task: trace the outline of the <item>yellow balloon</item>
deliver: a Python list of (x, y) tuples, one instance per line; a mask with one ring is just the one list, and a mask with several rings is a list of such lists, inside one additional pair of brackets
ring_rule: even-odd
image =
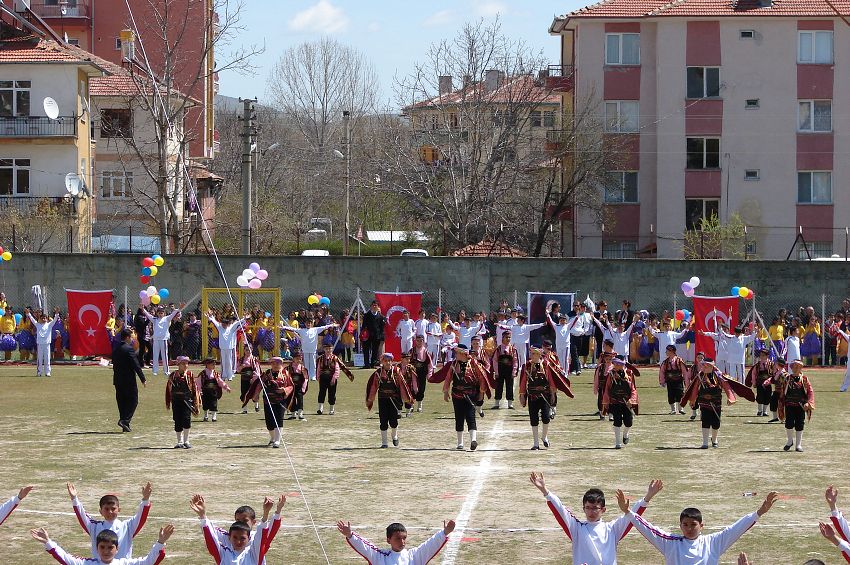
[(739, 290), (739, 296), (743, 298), (745, 298), (749, 293), (749, 289), (746, 287), (740, 287)]
[(307, 300), (309, 305), (314, 305), (319, 303), (319, 298), (315, 295), (311, 295), (307, 297), (309, 298)]
[(156, 267), (160, 267), (164, 265), (164, 259), (161, 257), (156, 257), (158, 258), (154, 259), (154, 264)]
[(151, 271), (150, 276), (156, 276), (158, 270), (156, 266), (153, 266), (149, 267), (150, 270)]
[(159, 295), (157, 294), (150, 297), (150, 300), (152, 304), (157, 305), (161, 302), (161, 299)]
[(5, 261), (10, 261), (12, 258), (12, 253), (8, 251), (4, 251), (0, 257)]

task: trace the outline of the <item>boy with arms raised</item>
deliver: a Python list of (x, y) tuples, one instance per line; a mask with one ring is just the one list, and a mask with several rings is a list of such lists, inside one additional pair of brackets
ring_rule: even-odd
[(633, 513), (629, 506), (629, 501), (621, 490), (617, 490), (618, 505), (630, 522), (664, 557), (666, 565), (686, 565), (690, 564), (707, 565), (718, 565), (721, 557), (744, 533), (754, 526), (759, 517), (769, 511), (778, 498), (777, 492), (770, 492), (758, 510), (743, 517), (733, 524), (718, 532), (707, 535), (701, 535), (704, 525), (701, 512), (695, 508), (685, 508), (680, 514), (680, 528), (683, 535), (673, 535), (657, 528), (640, 516)]
[(46, 550), (55, 560), (64, 565), (99, 565), (103, 564), (122, 565), (158, 565), (165, 559), (165, 544), (174, 532), (174, 526), (169, 524), (161, 528), (157, 541), (152, 547), (147, 556), (138, 558), (124, 557), (116, 557), (119, 550), (119, 539), (117, 534), (110, 530), (103, 530), (96, 536), (96, 550), (93, 558), (82, 558), (69, 554), (49, 538), (47, 531), (43, 528), (34, 529), (30, 531), (32, 538), (39, 542), (44, 544)]
[(132, 551), (133, 539), (145, 525), (151, 506), (150, 498), (152, 493), (152, 484), (148, 482), (141, 488), (143, 496), (135, 515), (127, 521), (119, 520), (120, 505), (117, 496), (109, 494), (102, 496), (99, 502), (99, 511), (104, 520), (95, 520), (87, 513), (77, 495), (77, 491), (74, 484), (67, 483), (67, 490), (72, 502), (74, 512), (81, 526), (91, 539), (92, 556), (97, 558), (99, 554), (99, 544), (98, 537), (100, 533), (109, 530), (117, 536), (114, 558), (123, 559), (132, 558)]
[[(609, 522), (601, 521), (606, 509), (604, 493), (598, 489), (590, 489), (584, 495), (582, 500), (583, 510), (587, 521), (580, 521), (569, 508), (565, 508), (558, 497), (547, 489), (542, 473), (531, 472), (530, 481), (545, 496), (550, 509), (572, 543), (572, 562), (578, 564), (594, 564), (617, 565), (617, 545), (627, 534), (632, 527), (625, 516)], [(643, 513), (651, 500), (663, 487), (661, 480), (652, 480), (645, 496), (632, 507), (638, 515)]]
[(338, 531), (345, 536), (349, 545), (371, 565), (426, 565), (438, 554), (448, 540), (448, 536), (455, 528), (454, 520), (444, 521), (444, 528), (416, 548), (406, 549), (407, 539), (407, 531), (401, 523), (391, 523), (386, 530), (386, 538), (390, 549), (379, 549), (367, 540), (352, 531), (350, 522), (338, 521), (337, 526)]
[[(205, 501), (201, 495), (196, 494), (191, 499), (190, 506), (200, 519), (207, 550), (219, 565), (257, 565), (265, 563), (265, 557), (280, 526), (280, 512), (286, 502), (286, 495), (280, 495), (272, 521), (268, 521), (270, 511), (274, 504), (274, 500), (267, 496), (263, 503), (263, 520), (257, 524), (254, 510), (247, 506), (238, 508), (234, 514), (235, 520), (227, 532), (215, 527), (206, 516)], [(256, 525), (256, 531), (252, 530)]]
[(30, 485), (21, 488), (18, 494), (14, 496), (0, 506), (0, 524), (2, 524), (26, 496), (33, 490), (34, 486)]

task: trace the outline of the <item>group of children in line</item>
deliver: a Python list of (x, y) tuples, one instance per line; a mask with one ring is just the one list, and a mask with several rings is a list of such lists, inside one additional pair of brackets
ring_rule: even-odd
[[(686, 508), (679, 514), (680, 536), (655, 527), (644, 515), (651, 501), (663, 488), (662, 480), (651, 480), (645, 496), (632, 505), (622, 490), (616, 490), (618, 507), (624, 514), (611, 521), (602, 521), (607, 509), (604, 492), (597, 488), (588, 489), (582, 497), (583, 521), (555, 495), (547, 487), (542, 473), (532, 472), (529, 480), (543, 495), (551, 512), (572, 543), (572, 563), (616, 565), (618, 545), (633, 527), (658, 551), (667, 565), (684, 565), (690, 563), (713, 565), (718, 563), (725, 552), (765, 514), (770, 510), (779, 497), (778, 493), (770, 492), (758, 509), (715, 533), (703, 534), (704, 523), (701, 511), (693, 507)], [(165, 545), (174, 532), (174, 526), (169, 524), (161, 527), (157, 541), (145, 557), (133, 558), (133, 540), (145, 525), (151, 506), (152, 487), (149, 481), (142, 489), (143, 497), (134, 516), (128, 520), (119, 519), (120, 505), (117, 496), (108, 493), (99, 499), (101, 520), (92, 518), (84, 509), (73, 484), (68, 483), (67, 488), (76, 517), (91, 542), (91, 559), (71, 555), (51, 539), (44, 528), (32, 529), (31, 534), (56, 561), (65, 565), (104, 564), (127, 565), (159, 565), (165, 557)], [(281, 526), (281, 512), (287, 500), (283, 494), (276, 500), (269, 497), (264, 498), (262, 518), (257, 522), (255, 511), (249, 506), (241, 506), (234, 512), (234, 521), (227, 530), (215, 526), (206, 516), (206, 502), (201, 494), (190, 497), (189, 506), (199, 519), (206, 548), (216, 564), (223, 565), (262, 565)], [(407, 548), (407, 531), (402, 524), (395, 522), (386, 528), (387, 549), (381, 549), (353, 531), (350, 522), (337, 521), (337, 529), (356, 553), (374, 565), (423, 565), (431, 561), (444, 547), (455, 528), (454, 520), (446, 520), (442, 529), (414, 548)], [(818, 527), (822, 535), (838, 548), (845, 560), (850, 564), (850, 527), (837, 506), (838, 490), (830, 485), (825, 493), (831, 524), (821, 522)], [(34, 488), (27, 485), (0, 507), (0, 525)], [(748, 558), (742, 552), (738, 563), (749, 564)], [(824, 563), (818, 560), (809, 560), (806, 564)]]

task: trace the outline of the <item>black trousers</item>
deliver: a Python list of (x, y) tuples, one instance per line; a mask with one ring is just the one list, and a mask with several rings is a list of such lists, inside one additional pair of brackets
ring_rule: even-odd
[(294, 400), (292, 410), (293, 411), (303, 410), (304, 403), (303, 402), (304, 394), (299, 387), (293, 392)]
[(176, 400), (172, 399), (172, 413), (174, 424), (174, 429), (176, 433), (191, 428), (191, 421), (193, 402), (183, 399)]
[(202, 399), (202, 406), (205, 411), (207, 410), (215, 412), (219, 411), (218, 410), (218, 401), (217, 392), (214, 390), (203, 389), (201, 393)]
[(332, 375), (328, 375), (320, 374), (318, 378), (319, 382), (318, 403), (324, 403), (327, 394), (328, 401), (331, 406), (335, 405), (336, 401), (337, 382), (331, 383)]
[(673, 404), (681, 401), (684, 392), (684, 383), (681, 379), (677, 381), (666, 381), (668, 404)]
[(460, 399), (452, 397), (455, 419), (455, 430), (458, 432), (464, 432), (464, 422), (469, 431), (477, 430), (475, 407), (474, 403), (466, 397)]
[(720, 428), (721, 420), (721, 408), (717, 406), (713, 407), (706, 407), (700, 406), (700, 411), (701, 427), (705, 429), (709, 428), (717, 430)]
[(264, 417), (267, 430), (273, 430), (282, 425), (283, 417), (287, 402), (285, 401), (269, 403), (267, 399), (264, 403)]
[(247, 398), (246, 397), (248, 392), (250, 388), (251, 383), (250, 379), (247, 380), (241, 377), (240, 382), (240, 401), (245, 402)]
[(803, 431), (805, 424), (805, 412), (801, 406), (797, 405), (785, 405), (785, 429), (794, 429), (797, 431)]
[(604, 385), (600, 384), (599, 390), (597, 394), (597, 408), (600, 413), (601, 413), (602, 409), (602, 404), (604, 392)]
[(394, 429), (398, 427), (398, 410), (401, 402), (391, 398), (378, 398), (378, 402), (380, 425), (380, 430), (386, 430), (390, 427)]
[(630, 409), (624, 404), (617, 403), (609, 405), (609, 413), (613, 416), (614, 420), (613, 423), (614, 427), (619, 427), (624, 425), (627, 427), (631, 427), (633, 423), (633, 415)]
[(138, 357), (139, 363), (143, 368), (151, 360), (152, 356), (152, 349), (151, 344), (148, 340), (140, 339), (138, 341), (139, 350), (138, 348)]
[(497, 377), (495, 399), (497, 401), (502, 400), (503, 388), (505, 388), (505, 396), (508, 401), (514, 401), (514, 376), (508, 377)]
[(364, 362), (365, 367), (372, 367), (378, 364), (381, 340), (371, 337), (363, 343)]
[(756, 404), (767, 404), (771, 403), (772, 394), (770, 389), (762, 386), (758, 386), (756, 393)]
[(771, 394), (770, 401), (770, 410), (775, 413), (778, 409), (779, 395), (778, 391), (774, 390)]
[(415, 396), (415, 400), (420, 402), (424, 400), (425, 393), (425, 389), (427, 382), (427, 374), (420, 375), (417, 371), (417, 384), (418, 388), (417, 392)]
[(531, 427), (537, 427), (542, 419), (543, 425), (548, 425), (550, 422), (550, 406), (544, 397), (540, 396), (529, 400), (528, 407)]
[(131, 421), (138, 405), (138, 390), (137, 386), (116, 386), (116, 399), (119, 415), (119, 419), (127, 423)]
[(581, 366), (578, 355), (578, 351), (577, 344), (571, 340), (570, 345), (570, 371), (575, 372), (581, 370)]

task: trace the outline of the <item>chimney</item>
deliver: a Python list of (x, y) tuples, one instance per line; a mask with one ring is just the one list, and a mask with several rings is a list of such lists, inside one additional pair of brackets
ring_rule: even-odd
[(135, 57), (135, 35), (133, 31), (129, 29), (124, 29), (120, 31), (119, 36), (121, 41), (122, 61), (125, 62), (132, 62)]
[(493, 92), (498, 89), (501, 85), (504, 74), (498, 70), (490, 69), (485, 71), (485, 94), (489, 94)]
[(453, 83), (452, 76), (439, 76), (439, 95), (441, 96), (453, 93)]

